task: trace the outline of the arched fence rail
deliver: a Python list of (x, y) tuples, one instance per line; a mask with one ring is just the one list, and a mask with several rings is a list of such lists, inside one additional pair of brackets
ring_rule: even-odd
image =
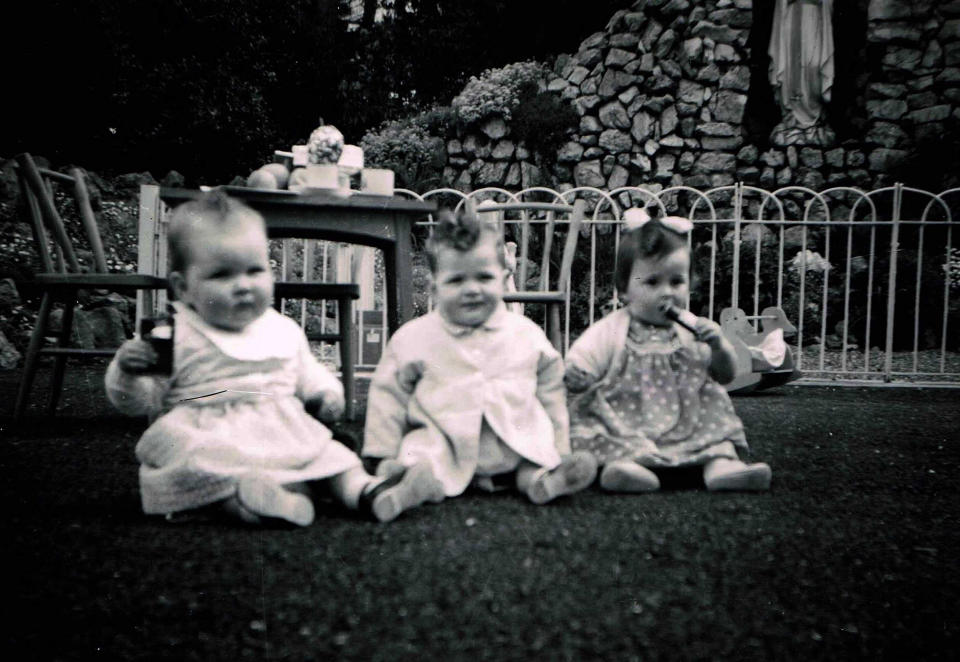
[[(443, 187), (422, 193), (401, 189), (396, 193), (454, 209), (489, 199), (498, 202), (587, 202), (587, 221), (583, 224), (569, 291), (565, 327), (567, 344), (597, 318), (621, 305), (612, 274), (625, 209), (636, 206), (655, 208), (662, 214), (687, 216), (695, 223), (688, 239), (694, 275), (688, 304), (693, 312), (717, 320), (723, 308), (740, 308), (757, 323), (762, 309), (771, 306), (781, 307), (798, 331), (789, 341), (805, 380), (863, 383), (960, 384), (960, 249), (953, 246), (953, 226), (960, 213), (960, 187), (935, 193), (898, 184), (870, 191), (840, 186), (819, 191), (793, 186), (770, 191), (739, 183), (706, 190), (680, 186), (653, 191), (642, 187), (624, 187), (608, 191), (583, 186), (561, 191), (538, 187), (513, 192), (494, 187), (465, 192)], [(508, 216), (505, 232), (512, 233)]]

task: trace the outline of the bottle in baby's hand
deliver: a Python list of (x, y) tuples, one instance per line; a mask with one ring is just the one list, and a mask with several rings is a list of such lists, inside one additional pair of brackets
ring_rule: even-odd
[(140, 337), (152, 346), (157, 355), (157, 362), (148, 372), (155, 374), (168, 375), (172, 373), (174, 328), (172, 315), (158, 318), (146, 318), (141, 320), (140, 329)]
[(669, 302), (664, 301), (659, 306), (661, 312), (666, 318), (676, 322), (682, 326), (695, 333), (697, 320), (695, 315), (689, 311), (680, 309)]

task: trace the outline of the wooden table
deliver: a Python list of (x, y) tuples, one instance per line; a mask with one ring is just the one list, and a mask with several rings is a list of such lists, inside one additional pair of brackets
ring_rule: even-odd
[[(392, 335), (404, 322), (412, 318), (413, 312), (411, 230), (414, 222), (437, 210), (436, 203), (399, 198), (359, 194), (341, 198), (325, 192), (311, 194), (280, 190), (268, 190), (226, 186), (221, 188), (230, 196), (241, 200), (264, 215), (270, 238), (287, 238), (322, 239), (370, 246), (384, 251), (387, 330)], [(171, 208), (202, 195), (202, 190), (160, 187), (153, 185), (142, 185), (140, 198), (139, 272), (166, 276), (167, 255), (165, 217)], [(143, 314), (155, 314), (161, 306), (148, 296), (138, 303), (138, 319)]]

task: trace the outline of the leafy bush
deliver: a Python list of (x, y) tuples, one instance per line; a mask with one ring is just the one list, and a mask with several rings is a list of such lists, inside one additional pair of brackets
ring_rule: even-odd
[(524, 142), (528, 149), (545, 156), (554, 155), (566, 139), (569, 133), (576, 128), (579, 122), (579, 116), (572, 106), (561, 101), (556, 94), (544, 91), (538, 91), (530, 99), (523, 99), (518, 107), (513, 112), (511, 127), (514, 138)]
[(438, 185), (441, 180), (443, 160), (442, 154), (443, 140), (429, 131), (426, 126), (430, 125), (439, 130), (445, 114), (439, 108), (413, 116), (385, 122), (376, 129), (364, 135), (360, 144), (364, 151), (365, 163), (371, 167), (387, 168), (394, 171), (398, 186), (420, 191)]
[(538, 91), (547, 71), (545, 65), (532, 61), (526, 61), (509, 64), (503, 67), (485, 70), (479, 77), (473, 76), (459, 95), (453, 99), (452, 105), (461, 121), (468, 125), (493, 116), (498, 116), (509, 122), (514, 112), (525, 98), (529, 99)]

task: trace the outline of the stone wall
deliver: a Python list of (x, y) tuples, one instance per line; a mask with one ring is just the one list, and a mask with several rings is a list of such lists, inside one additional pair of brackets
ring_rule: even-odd
[(856, 80), (858, 103), (849, 108), (831, 108), (832, 113), (859, 114), (856, 133), (821, 144), (774, 136), (760, 140), (747, 138), (745, 119), (751, 87), (751, 56), (749, 38), (755, 15), (753, 0), (641, 0), (612, 16), (605, 28), (584, 40), (575, 54), (558, 56), (548, 88), (574, 106), (580, 117), (578, 129), (552, 159), (539, 159), (511, 139), (510, 127), (497, 117), (447, 143), (446, 183), (464, 190), (497, 185), (513, 190), (539, 184), (562, 188), (586, 185), (610, 190), (625, 185), (713, 187), (739, 181), (770, 188), (796, 184), (816, 189), (842, 184), (867, 188), (888, 184), (892, 173), (909, 161), (918, 142), (943, 134), (950, 122), (960, 121), (960, 0), (850, 0), (865, 10), (866, 38)]

